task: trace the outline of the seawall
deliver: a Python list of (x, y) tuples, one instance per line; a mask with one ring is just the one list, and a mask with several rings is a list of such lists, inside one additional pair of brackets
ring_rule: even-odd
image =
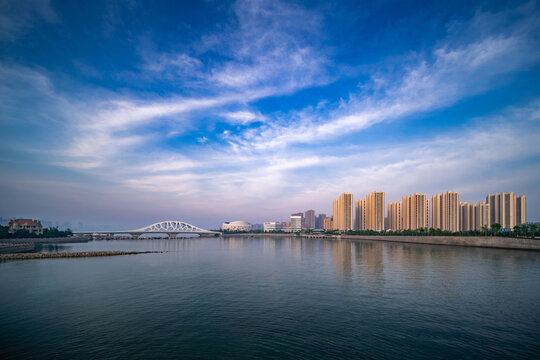
[(340, 239), (355, 240), (386, 241), (395, 242), (410, 243), (438, 245), (462, 246), (513, 249), (540, 251), (540, 240), (518, 238), (496, 237), (485, 237), (445, 236), (383, 236), (373, 235), (369, 236), (363, 235), (341, 235)]
[(57, 243), (68, 243), (87, 242), (92, 240), (91, 236), (73, 236), (69, 237), (62, 237), (40, 238), (26, 238), (4, 239), (0, 239), (0, 253), (13, 253), (26, 252), (35, 250), (36, 244)]

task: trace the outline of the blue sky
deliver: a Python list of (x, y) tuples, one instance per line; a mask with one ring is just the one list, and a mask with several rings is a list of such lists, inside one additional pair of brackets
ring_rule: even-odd
[(417, 191), (430, 195), (449, 190), (460, 191), (462, 201), (482, 201), (488, 193), (508, 191), (527, 195), (528, 220), (540, 220), (540, 37), (540, 4), (535, 1), (368, 2), (192, 1), (106, 1), (0, 1), (0, 109), (1, 215), (77, 221), (104, 228), (140, 226), (164, 219), (184, 220), (211, 229), (228, 220), (267, 221), (287, 219), (290, 213), (310, 209), (330, 214), (332, 200), (345, 190), (357, 199), (376, 189), (385, 191), (388, 202)]

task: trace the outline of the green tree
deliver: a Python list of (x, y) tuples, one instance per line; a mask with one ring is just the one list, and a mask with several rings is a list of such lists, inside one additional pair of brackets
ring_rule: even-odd
[(520, 226), (519, 227), (519, 235), (525, 237), (527, 236), (528, 231), (528, 227)]
[(502, 225), (498, 223), (495, 223), (491, 225), (491, 228), (495, 235), (497, 235), (499, 233), (502, 226)]
[(485, 234), (483, 235), (487, 235), (488, 231), (488, 229), (487, 225), (483, 225), (482, 228), (482, 232)]
[(0, 226), (0, 238), (8, 238), (10, 234), (9, 233), (9, 226)]
[(538, 226), (535, 224), (531, 224), (533, 225), (530, 225), (529, 229), (531, 233), (533, 238), (534, 238), (536, 234), (538, 231)]

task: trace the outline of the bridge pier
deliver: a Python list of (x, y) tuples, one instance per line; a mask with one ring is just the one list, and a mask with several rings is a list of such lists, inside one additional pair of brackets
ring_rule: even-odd
[(132, 233), (131, 236), (132, 234), (132, 239), (134, 240), (138, 240), (139, 238), (142, 234), (136, 233)]
[(170, 240), (176, 239), (177, 235), (176, 233), (168, 233), (169, 239)]
[(221, 236), (221, 233), (199, 233), (199, 237), (216, 237)]

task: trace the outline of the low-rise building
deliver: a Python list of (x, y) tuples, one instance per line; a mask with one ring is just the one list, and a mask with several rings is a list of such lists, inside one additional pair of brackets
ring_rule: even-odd
[(263, 230), (264, 228), (263, 224), (251, 224), (251, 230), (258, 231)]
[(279, 222), (264, 222), (264, 232), (280, 231), (281, 229), (281, 223)]
[(43, 234), (43, 228), (39, 220), (25, 219), (15, 219), (17, 220), (12, 220), (8, 223), (9, 228), (8, 232), (12, 234), (19, 230), (26, 230), (32, 233), (39, 235)]

